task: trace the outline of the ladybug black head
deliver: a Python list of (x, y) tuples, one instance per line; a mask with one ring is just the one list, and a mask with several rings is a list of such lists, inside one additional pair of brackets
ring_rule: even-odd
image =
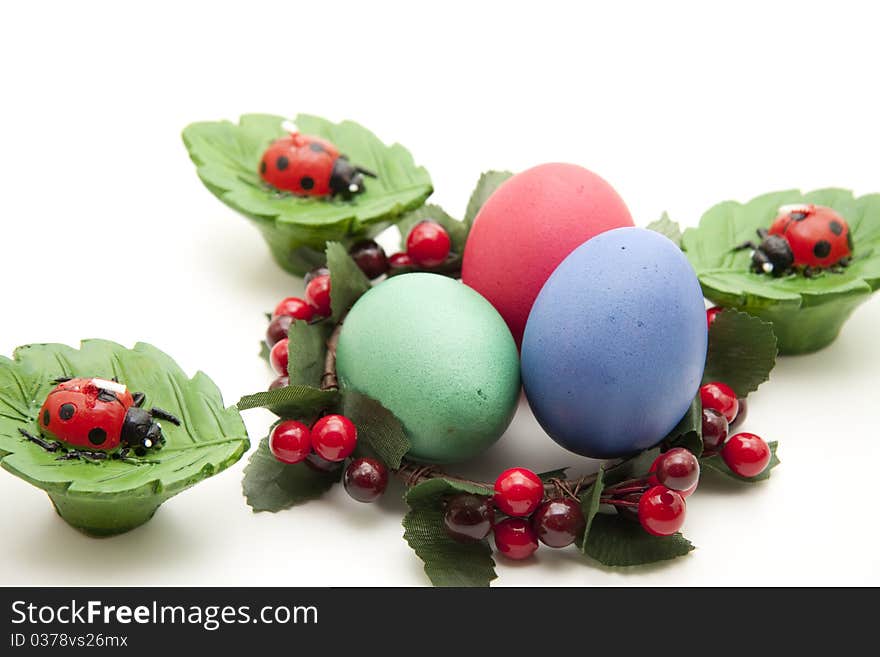
[(790, 270), (794, 262), (794, 256), (788, 243), (783, 237), (776, 235), (767, 235), (755, 250), (752, 259), (752, 268), (759, 273), (771, 274), (777, 277), (782, 276)]
[(353, 166), (344, 156), (339, 156), (334, 163), (329, 184), (334, 195), (338, 195), (344, 198), (349, 199), (365, 190), (364, 180), (364, 176), (375, 177), (374, 174), (360, 167)]
[(160, 448), (165, 443), (159, 424), (155, 421), (150, 411), (134, 406), (128, 409), (124, 420), (120, 438), (120, 442), (125, 446), (133, 449), (135, 453), (142, 456), (147, 450)]

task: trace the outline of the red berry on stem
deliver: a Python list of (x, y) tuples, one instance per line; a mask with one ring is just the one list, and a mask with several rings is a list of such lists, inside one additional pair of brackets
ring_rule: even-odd
[(275, 344), (270, 351), (270, 363), (275, 372), (282, 376), (288, 376), (288, 346), (289, 340), (286, 337)]
[(730, 425), (731, 430), (736, 428), (740, 426), (746, 418), (748, 414), (748, 407), (747, 402), (745, 398), (738, 398), (738, 412), (735, 419)]
[(517, 517), (530, 515), (539, 505), (543, 497), (544, 491), (543, 483), (534, 472), (524, 468), (512, 468), (503, 472), (497, 479), (494, 486), (494, 501), (497, 508), (507, 515)]
[(711, 408), (702, 408), (702, 436), (704, 445), (704, 449), (708, 452), (718, 451), (727, 439), (729, 430), (729, 424), (726, 418), (721, 412)]
[(311, 280), (306, 289), (306, 300), (313, 309), (315, 313), (321, 316), (328, 316), (331, 314), (330, 275), (320, 275)]
[(647, 490), (642, 496), (639, 502), (638, 511), (639, 520), (643, 528), (649, 533), (656, 536), (668, 536), (678, 532), (684, 522), (686, 509), (685, 501), (680, 494), (661, 485), (657, 485)]
[(470, 542), (485, 539), (491, 531), (494, 521), (494, 510), (490, 498), (471, 494), (463, 493), (454, 496), (447, 501), (444, 517), (444, 525), (448, 534), (456, 540), (463, 542)]
[(412, 258), (406, 253), (400, 252), (394, 254), (389, 257), (389, 264), (391, 268), (396, 268), (411, 267), (413, 264)]
[(300, 298), (294, 297), (288, 297), (279, 302), (273, 313), (273, 318), (278, 318), (283, 316), (308, 321), (313, 317), (313, 311), (306, 301)]
[(342, 461), (354, 451), (357, 439), (357, 429), (350, 419), (342, 415), (333, 415), (322, 416), (312, 427), (312, 440), (314, 451), (322, 458), (332, 462)]
[(329, 275), (329, 269), (325, 266), (319, 266), (307, 272), (303, 278), (303, 282), (304, 286), (308, 286), (309, 283), (315, 278), (319, 276), (325, 275)]
[(586, 523), (579, 503), (569, 498), (560, 498), (547, 501), (540, 505), (531, 519), (532, 527), (539, 540), (550, 547), (559, 548), (572, 544), (585, 529)]
[(721, 455), (724, 461), (733, 472), (739, 476), (749, 478), (757, 476), (765, 470), (771, 459), (771, 452), (767, 443), (759, 436), (749, 433), (739, 433), (730, 437), (722, 449)]
[(384, 492), (387, 486), (389, 477), (387, 467), (378, 460), (371, 458), (359, 458), (352, 461), (347, 467), (343, 477), (344, 488), (351, 497), (360, 502), (368, 503), (376, 501)]
[(725, 309), (722, 307), (715, 306), (709, 308), (706, 310), (707, 328), (710, 327), (715, 320), (718, 314)]
[(279, 423), (271, 432), (269, 440), (269, 449), (276, 459), (287, 464), (293, 464), (301, 462), (310, 454), (312, 448), (309, 428), (303, 423), (291, 420), (287, 420)]
[(380, 245), (373, 240), (363, 240), (356, 243), (350, 248), (349, 253), (358, 266), (369, 279), (374, 279), (384, 274), (388, 271), (389, 265), (388, 259), (384, 250)]
[(494, 526), (494, 539), (497, 550), (507, 558), (515, 560), (521, 560), (529, 557), (538, 549), (538, 539), (529, 522), (523, 518), (507, 518)]
[(430, 221), (423, 221), (412, 228), (407, 237), (406, 246), (408, 255), (417, 265), (428, 268), (437, 266), (445, 262), (450, 252), (451, 242), (448, 233), (440, 224)]
[(738, 401), (736, 395), (732, 389), (724, 383), (718, 382), (710, 382), (700, 387), (700, 395), (703, 408), (712, 408), (724, 414), (729, 423), (734, 421), (738, 411)]
[(283, 375), (279, 376), (270, 383), (268, 390), (274, 390), (280, 388), (285, 387), (290, 385), (289, 377)]
[(293, 321), (293, 317), (285, 315), (281, 315), (272, 319), (268, 326), (265, 339), (266, 343), (270, 348), (279, 342), (279, 341), (288, 337), (289, 329)]
[(672, 490), (683, 492), (695, 487), (699, 480), (700, 468), (697, 458), (687, 449), (679, 447), (671, 449), (657, 457), (652, 468), (652, 472), (656, 467), (656, 478), (658, 483)]

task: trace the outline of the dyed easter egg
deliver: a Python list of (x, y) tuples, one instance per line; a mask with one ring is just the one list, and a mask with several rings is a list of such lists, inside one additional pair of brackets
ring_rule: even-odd
[(337, 370), (342, 386), (362, 393), (382, 403), (401, 420), (412, 444), (408, 458), (426, 463), (447, 463), (471, 459), (493, 444), (504, 432), (511, 420), (518, 400), (520, 383), (518, 351), (508, 328), (496, 310), (476, 292), (457, 281), (436, 274), (415, 273), (396, 276), (367, 292), (358, 300), (345, 318), (337, 349)]
[(595, 235), (611, 229), (633, 225), (631, 215), (621, 198), (605, 180), (588, 170), (572, 164), (551, 163), (538, 166), (513, 176), (501, 185), (484, 204), (475, 220), (464, 250), (462, 280), (489, 300), (506, 321), (516, 341), (520, 344), (531, 306), (546, 280), (559, 263), (578, 246)]
[(702, 378), (707, 348), (707, 333), (703, 297), (695, 272), (679, 248), (663, 235), (639, 228), (621, 228), (598, 235), (573, 251), (550, 276), (533, 305), (522, 342), (522, 374), (525, 391), (534, 414), (547, 433), (562, 446), (578, 454), (596, 458), (620, 457), (651, 447), (664, 438), (682, 418), (696, 394)]

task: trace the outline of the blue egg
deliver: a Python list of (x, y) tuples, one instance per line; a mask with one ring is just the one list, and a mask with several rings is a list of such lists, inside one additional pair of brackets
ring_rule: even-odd
[(707, 332), (703, 297), (695, 272), (680, 249), (666, 237), (646, 229), (626, 227), (605, 232), (585, 242), (562, 261), (544, 285), (531, 310), (522, 342), (522, 379), (531, 408), (545, 431), (560, 445), (578, 454), (595, 458), (617, 458), (651, 447), (663, 439), (684, 416), (700, 385), (706, 358)]

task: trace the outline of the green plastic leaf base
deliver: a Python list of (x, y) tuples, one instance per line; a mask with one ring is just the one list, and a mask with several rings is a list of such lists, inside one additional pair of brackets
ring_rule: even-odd
[(127, 532), (142, 525), (151, 519), (166, 498), (151, 496), (126, 500), (125, 504), (120, 504), (119, 499), (114, 496), (102, 498), (56, 493), (48, 493), (56, 511), (63, 520), (76, 529), (90, 536), (97, 537), (107, 537)]

